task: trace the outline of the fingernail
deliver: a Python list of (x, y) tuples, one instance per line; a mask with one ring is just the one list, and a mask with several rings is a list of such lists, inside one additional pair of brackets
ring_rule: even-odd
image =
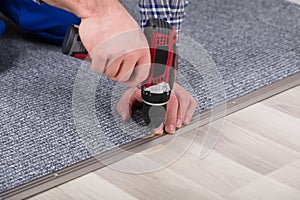
[(175, 132), (175, 128), (174, 125), (169, 125), (168, 124), (167, 129), (169, 133), (174, 133)]
[(164, 129), (155, 129), (154, 132), (154, 134), (158, 135), (162, 135), (164, 133), (163, 130)]
[(163, 123), (161, 126), (160, 124), (160, 127), (154, 129), (153, 132), (158, 135), (162, 135), (164, 132), (163, 127), (164, 127)]
[(177, 126), (178, 128), (182, 127), (182, 120), (181, 119), (177, 119)]

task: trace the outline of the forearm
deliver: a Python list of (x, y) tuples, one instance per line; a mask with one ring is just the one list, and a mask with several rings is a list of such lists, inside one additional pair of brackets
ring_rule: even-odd
[(114, 6), (119, 6), (119, 1), (117, 0), (44, 0), (44, 2), (51, 5), (68, 11), (71, 12), (81, 18), (87, 18), (97, 16), (104, 13), (102, 12), (106, 10), (106, 8)]

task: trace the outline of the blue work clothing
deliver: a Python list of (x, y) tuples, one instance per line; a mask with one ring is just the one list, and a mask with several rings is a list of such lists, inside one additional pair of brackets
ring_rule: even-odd
[[(31, 0), (0, 0), (0, 12), (7, 16), (20, 26), (21, 30), (28, 31), (48, 40), (49, 41), (57, 44), (61, 44), (68, 28), (72, 24), (80, 24), (80, 19), (73, 14), (64, 10), (46, 4), (40, 5), (36, 4)], [(4, 29), (5, 25), (0, 21), (0, 34)]]

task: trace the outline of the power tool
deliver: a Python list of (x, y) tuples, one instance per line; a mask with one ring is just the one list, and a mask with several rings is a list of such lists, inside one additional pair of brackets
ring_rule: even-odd
[[(177, 33), (174, 27), (173, 27), (167, 22), (161, 19), (155, 19), (153, 18), (148, 20), (144, 29), (144, 33), (147, 39), (150, 48), (151, 58), (151, 66), (149, 76), (140, 86), (143, 103), (143, 117), (146, 124), (152, 128), (158, 128), (165, 120), (167, 104), (170, 98), (174, 83), (178, 65), (177, 42)], [(87, 50), (84, 47), (80, 39), (77, 25), (71, 25), (64, 39), (62, 50), (63, 53), (80, 59), (85, 60), (89, 58)]]

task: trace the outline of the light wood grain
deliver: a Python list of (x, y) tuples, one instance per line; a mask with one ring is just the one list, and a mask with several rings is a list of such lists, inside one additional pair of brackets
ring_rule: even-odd
[(52, 189), (48, 191), (36, 196), (30, 199), (33, 200), (54, 200), (61, 199), (76, 200), (69, 195), (67, 193), (62, 190), (58, 188), (53, 188), (55, 189)]
[(260, 174), (236, 162), (221, 154), (216, 151), (212, 151), (211, 154), (203, 159), (202, 160), (200, 156), (201, 146), (204, 141), (206, 134), (213, 130), (209, 129), (210, 125), (209, 125), (199, 128), (198, 134), (195, 139), (193, 133), (183, 135), (178, 139), (176, 143), (169, 147), (170, 142), (165, 143), (157, 146), (149, 150), (145, 151), (147, 153), (156, 151), (165, 148), (169, 149), (169, 156), (175, 155), (177, 151), (184, 148), (186, 144), (188, 144), (192, 141), (192, 145), (187, 149), (186, 153), (182, 156), (173, 164), (167, 167), (172, 171), (185, 177), (201, 185), (211, 191), (218, 193), (219, 195), (223, 195), (228, 193), (242, 186), (247, 184), (261, 176)]
[(263, 178), (257, 180), (239, 189), (228, 195), (227, 199), (232, 200), (286, 200), (299, 200), (300, 195), (300, 191), (281, 183), (267, 177), (263, 177)]
[(300, 118), (300, 105), (299, 101), (300, 97), (300, 87), (298, 87), (285, 92), (278, 95), (263, 102), (263, 104), (271, 107), (290, 115), (297, 118)]
[(267, 175), (268, 177), (278, 181), (279, 182), (283, 183), (300, 191), (300, 160), (297, 160)]
[(91, 173), (87, 175), (75, 180), (58, 187), (58, 188), (66, 193), (70, 196), (75, 200), (81, 200), (83, 199), (88, 200), (109, 199), (126, 199), (135, 200), (136, 198), (131, 195), (127, 193), (123, 190), (115, 186), (101, 178), (95, 174)]
[(167, 168), (162, 170), (147, 174), (129, 174), (120, 172), (107, 168), (106, 169), (100, 170), (96, 172), (100, 177), (104, 178), (108, 181), (121, 188), (140, 199), (201, 199), (224, 199), (215, 193), (209, 190), (190, 179), (185, 177), (180, 174), (173, 171)]
[[(249, 132), (252, 132), (280, 144), (292, 149), (295, 151), (300, 152), (300, 119), (292, 116), (274, 108), (265, 105), (261, 103), (259, 103), (254, 106), (249, 107), (237, 113), (230, 115), (226, 120), (237, 126), (241, 127)], [(294, 105), (296, 107), (300, 106), (300, 101), (298, 101), (298, 105)]]
[(298, 168), (299, 170), (300, 168), (300, 159), (298, 160), (297, 160), (294, 162), (290, 164)]
[(211, 154), (204, 159), (201, 160), (196, 156), (190, 153), (187, 153), (173, 165), (168, 168), (179, 174), (183, 175), (187, 178), (222, 196), (227, 194), (261, 177), (261, 175), (237, 163), (222, 155), (215, 151), (214, 150)]
[[(277, 143), (265, 138), (260, 135), (250, 131), (247, 127), (247, 125), (243, 125), (243, 127), (237, 126), (234, 123), (226, 122), (222, 136), (216, 147), (216, 150), (239, 163), (261, 174), (267, 174), (299, 158), (300, 158), (300, 154), (294, 151), (287, 147)], [(240, 119), (240, 115), (236, 115), (239, 119)], [(289, 137), (288, 135), (285, 137)]]
[[(216, 145), (215, 150), (234, 161), (258, 173), (263, 174), (267, 174), (283, 166), (300, 157), (299, 153), (287, 147), (255, 133), (248, 130), (248, 126), (243, 124), (243, 127), (237, 125), (225, 120), (223, 128), (221, 137)], [(200, 149), (204, 139), (205, 132), (208, 132), (208, 136), (210, 131), (216, 131), (212, 126), (211, 129), (206, 128), (202, 130), (199, 137), (195, 140), (194, 144), (190, 147), (189, 151), (196, 155), (199, 155)], [(237, 112), (236, 116), (238, 119), (242, 117)], [(298, 140), (296, 143), (300, 143)]]

